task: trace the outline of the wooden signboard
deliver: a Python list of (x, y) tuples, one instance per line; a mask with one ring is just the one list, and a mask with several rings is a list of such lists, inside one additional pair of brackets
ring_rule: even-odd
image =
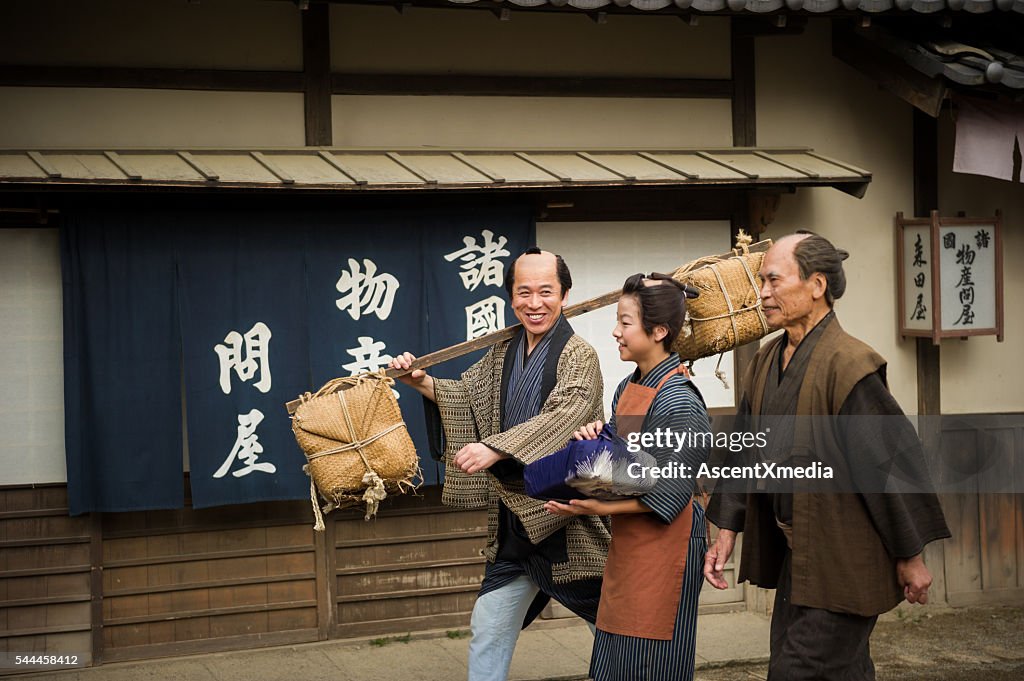
[(934, 210), (929, 218), (905, 218), (898, 212), (895, 219), (900, 327), (901, 336), (929, 337), (938, 345), (942, 338), (996, 335), (999, 342), (1003, 341), (1003, 295), (1001, 217), (999, 211), (991, 218), (942, 218)]

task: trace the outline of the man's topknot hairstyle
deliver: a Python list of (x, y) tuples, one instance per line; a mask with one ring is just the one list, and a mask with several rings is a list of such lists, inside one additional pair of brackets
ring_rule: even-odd
[(805, 280), (815, 273), (820, 273), (825, 277), (826, 283), (825, 299), (830, 309), (836, 300), (843, 296), (846, 286), (846, 279), (842, 262), (849, 257), (849, 253), (842, 249), (838, 249), (829, 241), (820, 235), (804, 230), (799, 230), (795, 233), (805, 236), (795, 245), (793, 253), (799, 269), (801, 279)]
[[(563, 296), (572, 288), (572, 279), (568, 268), (561, 255), (555, 254), (556, 262), (556, 271), (561, 289), (560, 295)], [(512, 297), (515, 273), (515, 264), (518, 257), (509, 265), (506, 271), (504, 283), (506, 291), (511, 301)], [(544, 252), (538, 247), (534, 246), (526, 249), (521, 255), (536, 254), (541, 254)]]

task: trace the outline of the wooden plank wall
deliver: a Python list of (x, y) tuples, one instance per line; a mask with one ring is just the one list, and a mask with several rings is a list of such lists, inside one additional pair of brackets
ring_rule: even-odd
[(189, 509), (133, 513), (103, 514), (103, 648), (105, 661), (122, 660), (284, 644), (318, 640), (317, 555), (308, 502), (277, 502), (198, 510)]
[(91, 530), (89, 517), (68, 517), (66, 488), (62, 485), (0, 491), (0, 652), (77, 655), (84, 664), (92, 664), (91, 573)]
[[(74, 653), (90, 664), (314, 641), (466, 627), (484, 570), (487, 513), (441, 508), (438, 488), (390, 500), (375, 520), (367, 522), (358, 510), (328, 514), (326, 533), (314, 533), (308, 502), (282, 502), (226, 507), (68, 517), (65, 486), (0, 489), (0, 651)], [(710, 593), (702, 599), (702, 613), (743, 607), (743, 587)]]
[(440, 507), (440, 488), (431, 488), (421, 492), (425, 498), (401, 497), (382, 510), (374, 521), (364, 521), (362, 514), (352, 511), (339, 515), (333, 524), (333, 537), (327, 537), (333, 547), (330, 557), (334, 588), (335, 613), (331, 636), (341, 638), (441, 628), (466, 627), (484, 571), (487, 528), (485, 511), (455, 511)]
[[(427, 629), (454, 629), (467, 627), (485, 567), (486, 515), (484, 511), (455, 511), (441, 507), (439, 488), (422, 491), (424, 499), (405, 497), (394, 501), (371, 522), (364, 521), (361, 514), (351, 511), (336, 516), (333, 525), (328, 523), (328, 542), (335, 548), (331, 555), (335, 608), (331, 638), (343, 638), (405, 633)], [(742, 609), (746, 606), (743, 585), (736, 585), (739, 545), (733, 559), (727, 566), (727, 576), (734, 587), (723, 591), (705, 589), (701, 596), (701, 614)], [(545, 609), (542, 617), (552, 618), (576, 616), (562, 606)]]
[(942, 502), (953, 537), (945, 542), (945, 573), (948, 602), (952, 606), (984, 604), (1024, 604), (1024, 494), (991, 491), (1008, 488), (1013, 480), (1018, 491), (1024, 481), (1024, 414), (1000, 414), (996, 415), (947, 415), (942, 417), (942, 430), (940, 475), (943, 483), (958, 485), (957, 494), (943, 494)]

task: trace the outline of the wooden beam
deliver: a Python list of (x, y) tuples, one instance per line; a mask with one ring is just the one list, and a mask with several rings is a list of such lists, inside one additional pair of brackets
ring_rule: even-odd
[[(522, 327), (519, 323), (482, 336), (418, 357), (408, 370), (386, 369), (386, 375), (393, 378), (407, 374), (417, 369), (424, 369), (493, 345), (514, 337)], [(617, 289), (565, 308), (562, 312), (567, 319), (616, 303), (621, 296), (621, 290)], [(288, 402), (285, 406), (289, 414), (293, 414), (302, 402), (299, 398)], [(751, 251), (763, 250), (767, 248), (767, 242), (751, 245)], [(734, 255), (731, 251), (717, 257), (724, 258)]]
[(356, 171), (344, 163), (327, 151), (321, 151), (317, 153), (321, 158), (337, 170), (349, 178), (357, 185), (364, 185), (368, 184), (368, 179), (364, 177)]
[(364, 74), (336, 73), (332, 76), (332, 94), (363, 95), (423, 95), (599, 97), (679, 98), (728, 99), (733, 91), (731, 81), (724, 79), (631, 78), (499, 76), (488, 76), (449, 74)]
[(307, 146), (330, 146), (332, 142), (332, 126), (330, 56), (330, 7), (326, 4), (314, 4), (302, 12), (303, 72), (303, 83), (305, 122), (305, 137)]
[(288, 174), (261, 152), (253, 151), (249, 155), (269, 172), (279, 179), (284, 184), (294, 184), (294, 178)]
[(756, 179), (760, 176), (758, 174), (749, 172), (737, 166), (733, 163), (727, 160), (715, 156), (706, 152), (700, 151), (696, 155), (701, 158), (737, 173), (749, 179)]
[(648, 152), (639, 152), (637, 155), (657, 165), (665, 168), (679, 174), (688, 179), (695, 180), (700, 178), (699, 174), (690, 172), (683, 169)]
[(615, 175), (628, 182), (632, 182), (636, 180), (635, 175), (626, 174), (614, 168), (608, 164), (598, 159), (586, 152), (577, 152), (577, 156)]
[(504, 177), (494, 172), (476, 160), (470, 158), (466, 155), (460, 152), (452, 152), (452, 156), (464, 164), (482, 174), (495, 183), (503, 183), (506, 181)]
[(61, 178), (61, 173), (44, 158), (39, 152), (33, 151), (28, 151), (27, 156), (45, 173), (48, 178)]
[(303, 74), (298, 72), (276, 71), (248, 71), (203, 69), (49, 66), (0, 65), (0, 86), (37, 87), (94, 87), (274, 92), (303, 92)]
[(130, 180), (141, 180), (142, 178), (141, 174), (137, 171), (121, 157), (116, 152), (108, 151), (104, 151), (103, 153), (105, 157), (121, 171)]
[[(734, 409), (738, 409), (741, 401), (743, 388), (742, 384), (747, 368), (751, 366), (760, 346), (758, 342), (751, 342), (733, 349), (734, 373), (733, 389), (734, 393)], [(730, 220), (730, 240), (732, 244), (736, 243), (741, 229), (749, 234), (756, 235), (755, 226), (748, 222), (751, 218), (750, 212), (745, 212), (738, 206)]]
[(929, 216), (932, 210), (938, 210), (938, 153), (937, 144), (938, 128), (936, 119), (927, 117), (919, 110), (914, 110), (913, 115), (912, 139), (913, 143), (913, 182), (914, 216)]
[(761, 151), (753, 151), (754, 155), (786, 168), (795, 172), (801, 173), (807, 177), (816, 179), (821, 176), (819, 174), (802, 167), (781, 160), (777, 157)]
[(853, 173), (867, 177), (871, 175), (870, 171), (858, 167), (843, 161), (808, 150), (807, 155), (817, 159), (837, 166)]
[[(332, 94), (385, 95), (541, 96), (727, 99), (732, 96), (732, 82), (727, 79), (488, 76), (450, 74), (366, 74), (332, 73), (329, 90)], [(199, 69), (51, 66), (0, 65), (0, 86), (35, 87), (98, 87), (307, 93), (308, 71), (252, 71)], [(314, 67), (316, 55), (306, 55), (307, 48), (313, 49), (316, 43), (307, 46), (304, 38), (304, 66)], [(304, 26), (312, 20), (305, 18), (314, 15), (326, 6), (312, 5), (303, 15)], [(310, 26), (310, 32), (327, 31), (326, 21), (319, 29)], [(325, 67), (322, 54), (319, 69), (329, 68), (329, 53)]]
[(562, 182), (572, 182), (573, 178), (550, 167), (524, 152), (515, 152), (514, 156), (533, 166), (557, 179)]
[(930, 116), (937, 119), (946, 93), (946, 87), (940, 79), (933, 79), (918, 71), (896, 56), (886, 51), (865, 37), (862, 32), (841, 26), (833, 22), (833, 52), (834, 56), (878, 83), (881, 87)]
[(177, 155), (190, 166), (199, 173), (208, 181), (219, 181), (219, 176), (214, 171), (197, 159), (189, 152), (185, 151), (180, 151)]
[(438, 179), (427, 172), (411, 161), (402, 157), (398, 152), (386, 152), (386, 156), (391, 160), (421, 180), (428, 184), (438, 184)]
[(734, 17), (731, 21), (731, 32), (732, 100), (733, 146), (746, 147), (756, 146), (756, 108), (755, 69), (755, 47), (753, 35), (742, 30), (743, 24)]
[[(929, 216), (933, 210), (938, 210), (938, 121), (916, 108), (913, 113), (913, 192), (915, 216)], [(940, 346), (934, 344), (931, 338), (917, 338), (917, 366), (918, 390), (917, 413), (921, 415), (937, 415), (941, 413)], [(921, 433), (926, 445), (937, 445), (938, 441), (928, 442), (931, 437), (937, 438), (939, 434), (937, 430), (933, 433)]]

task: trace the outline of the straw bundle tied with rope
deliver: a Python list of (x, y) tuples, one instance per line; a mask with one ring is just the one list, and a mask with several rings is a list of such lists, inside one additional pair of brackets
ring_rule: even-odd
[[(759, 292), (760, 286), (758, 275), (766, 250), (751, 250), (751, 238), (740, 230), (736, 248), (731, 255), (705, 257), (678, 268), (672, 275), (674, 279), (697, 289), (700, 296), (687, 301), (686, 321), (672, 347), (682, 359), (692, 361), (719, 353), (719, 367), (724, 352), (764, 337), (769, 331)], [(724, 373), (716, 366), (716, 374), (725, 384)], [(768, 240), (756, 246), (772, 243)]]
[[(309, 462), (304, 468), (311, 479), (311, 495), (317, 530), (324, 530), (322, 513), (365, 503), (365, 518), (369, 520), (389, 493), (403, 493), (417, 489), (422, 479), (416, 452), (392, 389), (394, 378), (417, 369), (423, 369), (512, 338), (521, 327), (516, 325), (419, 357), (407, 371), (390, 369), (330, 380), (315, 393), (307, 393), (285, 405), (292, 416), (292, 429)], [(717, 354), (759, 339), (769, 332), (759, 293), (758, 273), (770, 240), (751, 244), (751, 238), (740, 231), (736, 249), (723, 255), (700, 258), (677, 269), (672, 278), (699, 290), (700, 296), (687, 302), (687, 318), (673, 348), (685, 362)], [(563, 309), (564, 316), (573, 317), (617, 302), (622, 290), (616, 290)], [(321, 510), (317, 497), (318, 492), (328, 503)], [(716, 368), (716, 374), (724, 381), (724, 374)]]
[(421, 477), (416, 451), (391, 388), (395, 380), (381, 371), (329, 381), (314, 394), (305, 394), (292, 419), (293, 432), (308, 461), (304, 469), (311, 478), (311, 499), (316, 519), (315, 529), (321, 531), (325, 528), (316, 495), (318, 491), (328, 502), (323, 512), (365, 503), (367, 521), (376, 514), (379, 504), (390, 492), (406, 492), (419, 486), (415, 479)]

